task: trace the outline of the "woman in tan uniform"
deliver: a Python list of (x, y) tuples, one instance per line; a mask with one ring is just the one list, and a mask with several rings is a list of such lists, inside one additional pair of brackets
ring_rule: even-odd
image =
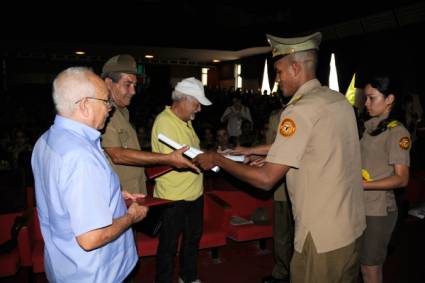
[(376, 282), (382, 282), (382, 267), (386, 257), (387, 247), (397, 220), (397, 208), (393, 190), (407, 185), (409, 177), (409, 167), (410, 135), (404, 126), (394, 118), (395, 112), (394, 107), (397, 93), (394, 89), (394, 82), (387, 76), (375, 76), (365, 87), (366, 102), (365, 106), (371, 118), (365, 124), (365, 130), (361, 139), (361, 148), (365, 198), (367, 227), (365, 231), (361, 253), (361, 269), (363, 277), (365, 283)]

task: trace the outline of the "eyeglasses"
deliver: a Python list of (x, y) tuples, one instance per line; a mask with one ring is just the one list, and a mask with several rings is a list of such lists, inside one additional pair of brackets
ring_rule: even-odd
[(82, 101), (82, 100), (86, 98), (87, 99), (91, 99), (101, 101), (105, 103), (107, 107), (112, 107), (112, 102), (114, 101), (110, 98), (106, 99), (104, 99), (93, 97), (84, 97), (80, 99), (75, 102), (75, 104), (77, 104)]

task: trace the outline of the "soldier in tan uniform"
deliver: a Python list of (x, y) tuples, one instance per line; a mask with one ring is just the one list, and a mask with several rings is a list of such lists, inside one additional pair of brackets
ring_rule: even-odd
[(217, 165), (239, 178), (259, 188), (268, 190), (286, 174), (288, 191), (292, 205), (295, 224), (294, 254), (291, 263), (291, 282), (356, 282), (359, 269), (359, 257), (361, 237), (366, 226), (361, 174), (360, 148), (355, 116), (352, 108), (343, 95), (324, 86), (316, 79), (317, 50), (321, 40), (321, 33), (316, 33), (309, 36), (297, 38), (280, 38), (268, 35), (274, 59), (278, 82), (284, 96), (292, 97), (281, 116), (278, 133), (275, 140), (268, 153), (265, 165), (258, 168), (236, 163), (216, 153), (206, 153), (195, 158), (196, 163), (207, 169)]
[(394, 87), (394, 82), (387, 76), (376, 76), (365, 86), (365, 94), (366, 98), (365, 107), (372, 118), (365, 123), (365, 130), (361, 139), (362, 164), (365, 194), (366, 216), (367, 227), (364, 235), (361, 253), (361, 267), (364, 283), (382, 282), (382, 267), (386, 257), (388, 245), (397, 220), (397, 207), (393, 190), (407, 186), (409, 175), (409, 169), (410, 159), (409, 155), (411, 142), (409, 133), (401, 123), (394, 119), (394, 112), (395, 95), (397, 91)]
[(118, 174), (121, 184), (121, 189), (132, 194), (139, 193), (146, 194), (145, 174), (143, 166), (154, 164), (164, 164), (171, 165), (178, 168), (184, 168), (189, 167), (197, 171), (197, 168), (181, 154), (189, 148), (187, 147), (173, 152), (169, 154), (164, 154), (141, 151), (136, 132), (129, 120), (129, 112), (127, 108), (136, 92), (135, 91), (137, 80), (136, 76), (137, 70), (136, 62), (132, 56), (124, 54), (120, 54), (111, 58), (104, 64), (101, 77), (105, 82), (109, 90), (111, 98), (115, 109), (112, 113), (110, 119), (102, 136), (102, 145), (108, 156), (114, 170)]

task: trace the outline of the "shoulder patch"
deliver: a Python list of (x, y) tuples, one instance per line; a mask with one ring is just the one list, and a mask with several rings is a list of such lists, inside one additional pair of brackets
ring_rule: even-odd
[(279, 127), (279, 131), (281, 135), (285, 137), (289, 137), (293, 135), (294, 134), (296, 130), (296, 126), (295, 122), (292, 119), (286, 118), (284, 119), (283, 119)]
[(402, 137), (399, 142), (399, 145), (401, 149), (405, 150), (409, 149), (410, 145), (410, 141), (409, 137), (405, 136), (406, 137)]

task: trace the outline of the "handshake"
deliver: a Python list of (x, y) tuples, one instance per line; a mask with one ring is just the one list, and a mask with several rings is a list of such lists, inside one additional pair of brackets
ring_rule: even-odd
[[(205, 170), (211, 170), (215, 172), (218, 172), (220, 168), (216, 165), (212, 165), (211, 162), (204, 166), (204, 162), (199, 162), (200, 159), (203, 154), (205, 157), (209, 155), (216, 154), (237, 162), (245, 162), (245, 155), (237, 155), (229, 154), (232, 152), (228, 150), (223, 151), (211, 152), (205, 153), (199, 149), (191, 147), (183, 154), (192, 159), (193, 159), (194, 163), (199, 165)], [(162, 142), (170, 147), (174, 149), (179, 149), (184, 146), (176, 142), (163, 134), (160, 133), (158, 136), (158, 140)]]

